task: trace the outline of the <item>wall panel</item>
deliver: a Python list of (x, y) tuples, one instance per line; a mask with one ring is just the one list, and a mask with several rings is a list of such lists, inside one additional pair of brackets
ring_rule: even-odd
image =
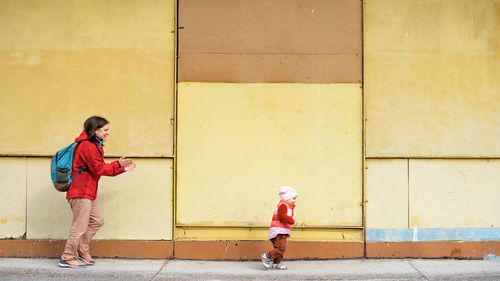
[(498, 55), (500, 51), (500, 26), (497, 21), (500, 16), (500, 3), (496, 1), (477, 0), (441, 1), (384, 0), (380, 1), (365, 1), (365, 70), (364, 79), (366, 110), (366, 152), (369, 157), (500, 157), (500, 124), (498, 116), (500, 112), (500, 63)]
[(72, 213), (69, 205), (66, 199), (66, 193), (56, 191), (51, 180), (50, 173), (50, 158), (29, 158), (26, 166), (27, 180), (27, 210), (27, 223), (26, 238), (31, 239), (67, 239), (71, 225), (72, 219)]
[(436, 241), (498, 241), (500, 236), (499, 220), (497, 215), (500, 211), (495, 202), (498, 197), (498, 192), (500, 168), (498, 160), (457, 160), (391, 159), (367, 159), (366, 164), (366, 196), (367, 200), (366, 221), (366, 240), (373, 242)]
[[(211, 227), (178, 227), (175, 235), (174, 239), (178, 241), (210, 241), (214, 240), (223, 241), (225, 240), (230, 241), (240, 241), (247, 240), (266, 241), (268, 240), (269, 228), (235, 228), (227, 227), (223, 228)], [(294, 227), (290, 239), (292, 241), (337, 241), (342, 242), (363, 241), (363, 233), (362, 229), (318, 229)]]
[(309, 1), (291, 0), (270, 1), (258, 0), (180, 0), (179, 5), (179, 80), (189, 82), (303, 82), (311, 83), (361, 82), (362, 72), (361, 67), (362, 33), (362, 0), (342, 0), (338, 1), (318, 0)]
[(175, 4), (173, 0), (151, 1), (65, 1), (61, 0), (37, 1), (0, 1), (0, 87), (0, 130), (11, 132), (0, 136), (0, 154), (51, 154), (70, 142), (80, 133), (84, 120), (91, 115), (98, 114), (111, 120), (113, 136), (110, 140), (108, 153), (119, 155), (161, 156), (173, 154), (173, 114), (175, 55), (174, 50)]
[(365, 163), (365, 172), (366, 208), (366, 228), (408, 228), (408, 159), (368, 159)]
[(0, 158), (0, 238), (21, 238), (25, 232), (26, 214), (26, 158)]
[(299, 223), (308, 226), (361, 226), (361, 89), (359, 84), (252, 84), (180, 83), (179, 88), (179, 104), (177, 202), (177, 223), (181, 225), (228, 226), (268, 226), (273, 210), (279, 198), (277, 192), (281, 185), (289, 185), (295, 188), (299, 194), (296, 217)]
[(191, 54), (179, 57), (179, 63), (181, 70), (179, 76), (179, 81), (218, 82), (231, 82), (235, 81), (254, 82), (286, 82), (295, 81), (307, 83), (327, 83), (339, 81), (352, 81), (351, 77), (359, 75), (361, 67), (360, 54), (320, 54), (316, 55), (302, 54)]
[[(138, 168), (134, 171), (125, 173), (114, 178), (102, 177), (99, 184), (98, 199), (105, 220), (105, 224), (97, 234), (95, 239), (124, 239), (147, 240), (172, 240), (172, 179), (173, 163), (171, 159), (135, 159)], [(49, 174), (50, 160), (46, 158), (29, 158), (28, 163), (28, 210), (28, 222), (27, 239), (66, 239), (71, 225), (72, 215), (70, 207), (65, 198), (66, 193), (57, 192), (53, 187)], [(106, 159), (107, 163), (114, 159)]]
[(470, 227), (483, 227), (488, 228), (500, 226), (500, 207), (497, 201), (500, 196), (500, 160), (410, 160), (410, 227), (459, 227), (463, 228)]

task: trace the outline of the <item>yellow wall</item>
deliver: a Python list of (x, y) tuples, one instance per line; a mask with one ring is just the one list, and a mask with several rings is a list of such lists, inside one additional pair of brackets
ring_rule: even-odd
[(497, 201), (500, 196), (500, 160), (410, 160), (409, 166), (410, 200), (409, 207), (410, 227), (500, 227), (500, 206)]
[[(172, 239), (172, 180), (173, 162), (169, 159), (136, 159), (137, 167), (135, 171), (125, 173), (114, 178), (102, 177), (99, 184), (98, 199), (106, 223), (96, 236), (96, 239), (122, 239), (167, 240)], [(44, 158), (29, 158), (27, 164), (27, 239), (66, 239), (71, 225), (72, 215), (71, 210), (65, 198), (66, 193), (57, 192), (54, 188), (49, 176), (47, 176), (51, 160)], [(105, 159), (111, 161), (117, 159)]]
[[(281, 185), (289, 185), (299, 193), (296, 216), (298, 223), (305, 226), (362, 226), (361, 200), (362, 192), (361, 88), (359, 84), (237, 84), (209, 83), (180, 83), (178, 91), (178, 132), (177, 225), (228, 226), (268, 226), (275, 206), (279, 199), (278, 190)], [(261, 239), (266, 239), (267, 235), (262, 235)]]
[(498, 115), (500, 111), (500, 61), (498, 55), (500, 51), (500, 2), (485, 0), (429, 1), (392, 0), (365, 1), (365, 72), (364, 78), (366, 110), (366, 152), (368, 157), (500, 157), (500, 126)]
[(110, 120), (114, 136), (109, 143), (107, 153), (118, 155), (158, 156), (173, 155), (173, 127), (172, 123), (174, 94), (175, 0), (90, 1), (37, 0), (1, 0), (0, 5), (0, 96), (0, 131), (9, 133), (0, 134), (0, 154), (52, 154), (62, 146), (71, 142), (82, 129), (84, 119), (96, 113)]
[(500, 136), (500, 83), (500, 60), (500, 2), (484, 0), (431, 1), (391, 0), (365, 0), (364, 11), (365, 66), (364, 73), (366, 168), (365, 188), (366, 192), (366, 224), (368, 241), (457, 240), (488, 240), (498, 234), (500, 207), (494, 202), (498, 196), (499, 176)]
[[(177, 227), (174, 234), (174, 240), (194, 240), (198, 241), (203, 240), (267, 240), (269, 232), (269, 227), (257, 228), (252, 227), (244, 228), (218, 227)], [(323, 228), (325, 229), (302, 227), (298, 226), (293, 228), (290, 240), (297, 241), (342, 241), (346, 242), (359, 241), (363, 241), (363, 233), (361, 229), (343, 229)]]
[(64, 193), (56, 192), (50, 181), (50, 158), (33, 156), (49, 156), (70, 143), (82, 131), (84, 119), (95, 114), (102, 115), (111, 122), (111, 134), (105, 148), (107, 155), (123, 155), (145, 157), (137, 159), (137, 171), (113, 178), (101, 178), (98, 198), (106, 221), (96, 239), (172, 239), (173, 197), (173, 165), (175, 65), (175, 17), (176, 9), (174, 0), (139, 0), (121, 1), (79, 0), (75, 1), (55, 0), (0, 0), (0, 132), (0, 156), (17, 156), (13, 157), (0, 157), (0, 237), (21, 237), (26, 231), (28, 239), (66, 239), (71, 222), (71, 212)]
[(0, 158), (0, 238), (21, 238), (25, 232), (26, 214), (26, 158)]
[[(293, 233), (293, 240), (362, 241), (363, 156), (369, 157), (365, 164), (366, 224), (367, 229), (449, 228), (498, 228), (498, 195), (500, 161), (499, 90), (500, 2), (487, 0), (425, 1), (397, 0), (364, 0), (364, 83), (360, 84), (179, 83), (178, 88), (178, 151), (174, 157), (175, 24), (176, 0), (132, 0), (128, 1), (0, 0), (0, 199), (0, 238), (20, 238), (26, 233), (28, 239), (65, 239), (69, 230), (71, 214), (63, 193), (54, 191), (49, 178), (49, 160), (48, 156), (72, 141), (81, 131), (83, 120), (93, 114), (103, 115), (111, 121), (111, 135), (106, 147), (107, 155), (137, 156), (137, 171), (117, 177), (102, 179), (99, 196), (106, 222), (96, 239), (265, 240), (279, 185), (290, 185), (299, 192), (296, 217), (300, 225)], [(362, 151), (363, 105), (365, 116), (365, 156)], [(173, 185), (175, 156), (177, 161), (177, 186)]]
[(366, 228), (408, 228), (408, 159), (394, 159), (388, 160), (370, 159), (365, 161), (366, 201)]
[(497, 203), (500, 193), (500, 160), (478, 160), (409, 159), (394, 160), (382, 159), (368, 159), (366, 163), (366, 171), (367, 228), (392, 228), (396, 229), (412, 227), (427, 228), (493, 227), (498, 227), (500, 223), (500, 207)]

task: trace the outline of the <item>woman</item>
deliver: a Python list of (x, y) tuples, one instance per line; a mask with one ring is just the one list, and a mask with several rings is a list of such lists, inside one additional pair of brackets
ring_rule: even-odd
[(136, 166), (133, 160), (124, 158), (123, 157), (116, 161), (109, 163), (104, 163), (104, 152), (102, 147), (109, 134), (109, 123), (105, 118), (94, 116), (87, 119), (84, 124), (84, 131), (74, 140), (80, 144), (76, 148), (73, 160), (72, 177), (74, 177), (80, 170), (84, 171), (74, 178), (67, 192), (66, 198), (70, 204), (73, 214), (73, 219), (70, 232), (65, 247), (64, 251), (59, 262), (59, 266), (71, 268), (80, 267), (84, 267), (95, 263), (90, 254), (89, 243), (92, 238), (104, 223), (100, 208), (96, 199), (98, 186), (98, 182), (101, 176), (115, 176), (127, 171), (133, 170)]

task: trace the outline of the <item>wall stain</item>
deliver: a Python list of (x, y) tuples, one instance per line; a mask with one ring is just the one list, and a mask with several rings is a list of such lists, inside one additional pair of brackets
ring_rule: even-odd
[(451, 250), (450, 256), (451, 258), (455, 257), (459, 257), (461, 254), (462, 250), (458, 248), (455, 248)]

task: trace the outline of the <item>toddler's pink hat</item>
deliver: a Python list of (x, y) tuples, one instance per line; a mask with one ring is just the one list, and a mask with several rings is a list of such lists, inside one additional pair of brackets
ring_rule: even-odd
[(293, 198), (297, 196), (298, 194), (293, 189), (288, 186), (282, 186), (279, 191), (279, 195), (282, 200), (288, 200)]

